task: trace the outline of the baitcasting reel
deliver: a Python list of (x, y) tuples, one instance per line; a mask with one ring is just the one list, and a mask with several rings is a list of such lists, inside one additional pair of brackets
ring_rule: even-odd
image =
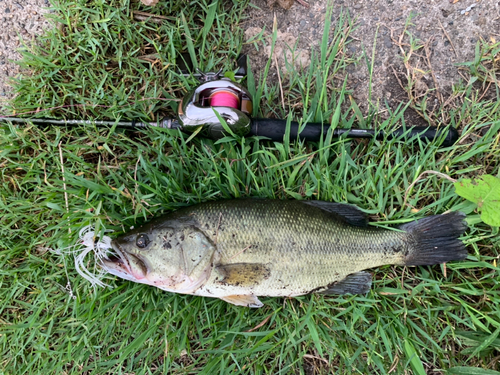
[(248, 134), (251, 129), (251, 121), (250, 117), (253, 109), (251, 95), (245, 87), (227, 78), (220, 78), (222, 69), (215, 73), (201, 73), (199, 78), (202, 83), (183, 98), (180, 103), (178, 109), (178, 122), (183, 131), (192, 132), (198, 130), (200, 126), (203, 127), (203, 131), (211, 138), (218, 139), (224, 136), (225, 131), (217, 114), (223, 119), (232, 132), (240, 136)]

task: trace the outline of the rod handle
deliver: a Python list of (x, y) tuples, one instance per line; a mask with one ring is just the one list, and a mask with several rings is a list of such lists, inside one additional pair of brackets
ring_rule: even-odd
[[(442, 146), (448, 147), (452, 145), (458, 140), (459, 135), (456, 129), (452, 127), (447, 128), (425, 127), (411, 127), (407, 129), (399, 128), (388, 135), (389, 138), (401, 136), (408, 131), (407, 135), (408, 139), (418, 137), (422, 139), (431, 140), (444, 136)], [(276, 119), (252, 119), (250, 135), (262, 136), (268, 138), (273, 141), (281, 142), (285, 133), (287, 121)], [(300, 134), (298, 134), (299, 127), (299, 123), (292, 121), (290, 125), (290, 139), (294, 140), (297, 139), (315, 142), (319, 141), (322, 135), (326, 135), (330, 125), (319, 123), (308, 123)], [(373, 138), (382, 139), (386, 136), (384, 132), (370, 129), (334, 129), (334, 136), (338, 137), (344, 134), (351, 138)]]
[(410, 127), (407, 129), (401, 128), (397, 129), (390, 134), (391, 137), (395, 137), (403, 135), (408, 130), (407, 136), (410, 140), (410, 138), (418, 137), (422, 139), (433, 140), (444, 136), (443, 141), (441, 145), (446, 147), (451, 146), (456, 143), (459, 137), (459, 134), (457, 130), (451, 126), (438, 128), (439, 127), (420, 127), (416, 126), (414, 127)]

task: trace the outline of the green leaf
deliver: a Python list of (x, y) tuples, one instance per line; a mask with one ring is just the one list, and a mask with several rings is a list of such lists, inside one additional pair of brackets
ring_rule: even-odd
[(469, 346), (476, 347), (480, 345), (487, 340), (489, 340), (489, 346), (500, 350), (500, 339), (498, 338), (491, 340), (491, 336), (495, 334), (494, 332), (492, 335), (485, 333), (481, 332), (465, 331), (456, 331), (455, 333), (457, 337), (461, 338), (464, 345)]
[(447, 372), (447, 374), (452, 375), (500, 375), (500, 372), (494, 370), (490, 370), (481, 368), (473, 367), (458, 366), (456, 367), (450, 368)]
[(191, 38), (190, 28), (187, 22), (183, 12), (181, 12), (181, 17), (186, 37), (186, 43), (191, 60), (194, 69), (198, 68), (198, 58), (195, 51), (195, 47), (194, 46), (192, 36)]
[(405, 341), (404, 343), (404, 347), (407, 357), (410, 361), (410, 364), (415, 374), (421, 375), (425, 375), (426, 373), (422, 363), (416, 351), (413, 346), (409, 341)]
[(500, 226), (500, 179), (490, 175), (484, 175), (480, 178), (474, 179), (464, 179), (459, 181), (454, 184), (457, 194), (462, 197), (477, 204), (478, 208), (481, 213), (481, 218), (485, 224), (493, 226)]
[(232, 71), (227, 71), (229, 72), (225, 72), (224, 75), (225, 78), (229, 78), (231, 81), (236, 82), (235, 73)]
[(495, 330), (496, 331), (483, 341), (481, 343), (478, 347), (477, 346), (471, 356), (475, 356), (483, 350), (493, 345), (493, 344), (497, 338), (500, 332), (500, 327)]
[(63, 211), (62, 207), (58, 204), (49, 202), (45, 204), (47, 205), (46, 206), (54, 210), (59, 211)]
[(219, 1), (218, 0), (209, 5), (208, 8), (207, 14), (206, 16), (203, 29), (202, 30), (203, 40), (201, 46), (201, 55), (203, 56), (205, 51), (206, 41), (208, 34), (214, 23), (215, 18)]
[(307, 323), (306, 323), (316, 348), (317, 349), (320, 356), (321, 357), (323, 357), (323, 353), (322, 346), (320, 341), (318, 332), (314, 323), (313, 321), (307, 320)]
[(112, 194), (113, 190), (108, 186), (100, 184), (90, 180), (84, 178), (80, 176), (66, 176), (66, 181), (67, 179), (68, 183), (74, 186), (79, 186), (101, 194)]

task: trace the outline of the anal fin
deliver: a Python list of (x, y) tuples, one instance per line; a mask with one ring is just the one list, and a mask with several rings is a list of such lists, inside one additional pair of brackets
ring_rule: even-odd
[(372, 276), (370, 273), (361, 271), (361, 272), (354, 273), (349, 275), (345, 278), (339, 281), (332, 284), (328, 285), (327, 289), (318, 293), (329, 295), (342, 294), (364, 294), (368, 293), (371, 287), (372, 281)]
[(229, 295), (231, 296), (218, 297), (221, 299), (225, 301), (234, 305), (255, 308), (259, 308), (263, 306), (263, 303), (256, 297), (258, 296), (250, 295)]

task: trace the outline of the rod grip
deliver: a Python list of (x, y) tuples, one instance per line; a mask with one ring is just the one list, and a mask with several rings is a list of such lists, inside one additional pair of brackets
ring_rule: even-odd
[[(286, 131), (287, 120), (273, 119), (252, 119), (251, 124), (250, 135), (262, 136), (274, 141), (282, 142)], [(322, 134), (328, 130), (329, 126), (321, 123), (308, 123), (304, 128), (299, 137), (298, 133), (299, 127), (299, 122), (292, 121), (290, 125), (290, 139), (294, 140), (298, 138), (307, 141), (319, 141)]]
[[(408, 139), (416, 137), (426, 140), (431, 140), (445, 136), (441, 145), (447, 147), (452, 145), (458, 140), (459, 135), (456, 129), (452, 127), (445, 128), (427, 127), (409, 127), (408, 129), (400, 128), (388, 134), (389, 138), (401, 136), (406, 133)], [(253, 119), (251, 125), (250, 135), (254, 135), (266, 137), (273, 141), (282, 141), (286, 130), (286, 120), (272, 119)], [(330, 125), (319, 123), (308, 123), (300, 134), (298, 134), (299, 126), (297, 122), (292, 121), (290, 125), (290, 139), (294, 140), (299, 138), (301, 140), (316, 142), (320, 140), (322, 134), (326, 135)], [(334, 136), (338, 137), (344, 134), (351, 138), (372, 138), (383, 139), (386, 135), (383, 131), (377, 131), (370, 129), (334, 129)]]
[(444, 137), (443, 141), (441, 145), (446, 147), (451, 146), (458, 140), (459, 134), (457, 130), (451, 126), (447, 127), (410, 127), (407, 129), (401, 128), (397, 129), (390, 134), (391, 137), (397, 137), (402, 135), (408, 131), (407, 135), (408, 139), (416, 137), (423, 139), (434, 140), (432, 139)]

